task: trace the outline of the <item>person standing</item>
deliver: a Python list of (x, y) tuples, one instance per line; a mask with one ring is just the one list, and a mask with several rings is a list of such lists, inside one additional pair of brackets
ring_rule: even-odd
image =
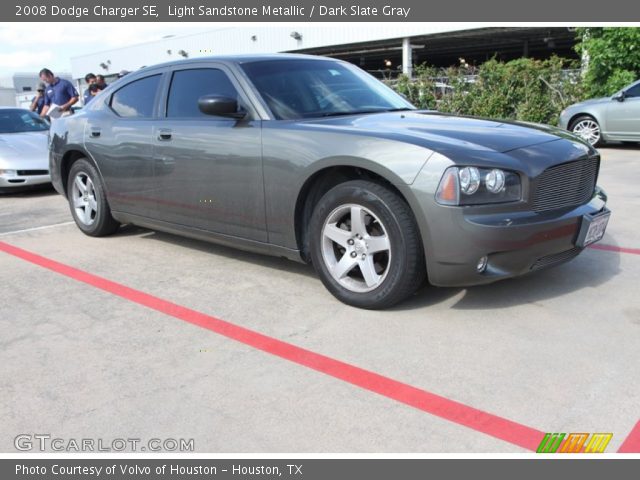
[(71, 106), (78, 102), (79, 94), (73, 85), (67, 80), (55, 76), (51, 70), (44, 68), (39, 73), (40, 79), (48, 84), (44, 96), (44, 106), (40, 114), (41, 117), (46, 116), (52, 105), (58, 106), (62, 112), (62, 116), (66, 116), (73, 113)]
[(84, 92), (83, 97), (83, 101), (85, 106), (92, 100), (93, 96), (90, 89), (91, 85), (97, 84), (97, 76), (92, 73), (88, 73), (85, 77), (85, 83), (86, 81), (88, 87)]
[(45, 95), (44, 96), (45, 88), (45, 83), (39, 82), (37, 89), (37, 94), (33, 97), (32, 102), (30, 108), (31, 111), (36, 113), (40, 115), (44, 107)]
[(99, 74), (97, 75), (96, 76), (96, 82), (98, 86), (100, 91), (105, 89), (108, 85), (105, 80), (105, 78), (103, 75)]

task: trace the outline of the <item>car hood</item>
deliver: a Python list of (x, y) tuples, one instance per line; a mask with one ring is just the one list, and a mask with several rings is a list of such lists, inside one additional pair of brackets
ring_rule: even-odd
[(47, 131), (41, 132), (28, 132), (4, 134), (0, 134), (0, 165), (5, 168), (16, 169), (48, 169), (48, 156)]
[(578, 109), (599, 104), (609, 103), (612, 101), (611, 97), (602, 97), (600, 98), (594, 98), (570, 105), (567, 109)]
[(334, 117), (301, 121), (308, 128), (316, 128), (353, 133), (365, 134), (418, 144), (445, 154), (450, 150), (471, 150), (490, 151), (502, 153), (521, 148), (566, 138), (572, 141), (577, 140), (565, 132), (556, 128), (539, 125), (446, 115), (427, 111), (407, 111)]

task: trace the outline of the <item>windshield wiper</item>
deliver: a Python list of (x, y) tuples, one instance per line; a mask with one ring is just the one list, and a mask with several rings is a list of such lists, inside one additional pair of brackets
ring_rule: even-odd
[(413, 111), (417, 109), (407, 107), (403, 107), (401, 108), (397, 108), (382, 110), (385, 112), (390, 112), (407, 111)]
[(321, 116), (324, 117), (338, 116), (355, 115), (361, 114), (380, 113), (394, 112), (403, 111), (411, 111), (415, 109), (404, 107), (401, 108), (381, 109), (369, 110), (353, 111), (331, 112), (327, 112), (322, 114)]
[(363, 110), (361, 111), (348, 111), (334, 112), (330, 112), (322, 113), (321, 116), (324, 117), (340, 116), (353, 115), (363, 114), (374, 113), (378, 113), (385, 110)]

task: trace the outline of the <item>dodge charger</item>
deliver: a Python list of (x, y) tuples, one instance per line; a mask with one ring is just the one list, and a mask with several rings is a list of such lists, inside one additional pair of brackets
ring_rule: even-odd
[(426, 281), (435, 286), (466, 286), (489, 283), (566, 262), (603, 237), (609, 216), (605, 192), (596, 186), (601, 158), (591, 145), (568, 132), (540, 125), (455, 116), (419, 110), (378, 80), (349, 63), (326, 58), (300, 55), (255, 55), (184, 60), (143, 68), (113, 83), (78, 114), (54, 121), (50, 133), (50, 169), (55, 189), (68, 199), (71, 213), (79, 229), (90, 237), (112, 234), (125, 223), (310, 263), (328, 290), (342, 302), (364, 308), (386, 308), (412, 295)]

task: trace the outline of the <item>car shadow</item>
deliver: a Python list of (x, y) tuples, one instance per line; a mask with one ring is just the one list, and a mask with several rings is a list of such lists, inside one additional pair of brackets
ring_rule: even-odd
[[(416, 295), (392, 309), (399, 311), (422, 308), (437, 304), (462, 294), (461, 298), (450, 307), (459, 310), (485, 310), (506, 308), (526, 304), (534, 304), (589, 288), (596, 288), (620, 273), (620, 253), (587, 248), (576, 258), (567, 263), (519, 277), (503, 280), (487, 285), (463, 288), (442, 288), (427, 286), (418, 291)], [(610, 236), (608, 244), (615, 245)]]
[(15, 187), (11, 187), (11, 190), (4, 190), (0, 191), (0, 198), (14, 198), (25, 197), (34, 198), (58, 195), (58, 193), (51, 184), (40, 185), (27, 187)]
[[(245, 251), (226, 246), (163, 232), (150, 230), (131, 225), (125, 225), (119, 229), (117, 236), (139, 236), (143, 238), (172, 244), (176, 246), (225, 257), (231, 259), (271, 269), (313, 278), (317, 278), (313, 266), (300, 263), (283, 258)], [(318, 280), (318, 288), (324, 288), (319, 279)]]
[[(386, 311), (395, 312), (426, 308), (447, 301), (456, 296), (464, 295), (449, 308), (460, 310), (485, 310), (506, 308), (526, 304), (533, 304), (604, 284), (620, 272), (620, 252), (604, 251), (588, 248), (576, 258), (567, 263), (519, 277), (503, 280), (487, 285), (463, 288), (452, 288), (436, 287), (426, 284), (420, 287), (410, 298)], [(324, 289), (312, 266), (276, 257), (238, 250), (233, 248), (126, 224), (118, 232), (117, 236), (138, 236), (144, 239), (168, 243), (178, 247), (216, 255), (286, 273), (317, 279), (317, 289)], [(609, 236), (607, 244), (617, 246), (613, 237)]]
[(610, 142), (612, 143), (607, 143), (597, 148), (599, 150), (613, 149), (614, 150), (636, 150), (640, 149), (640, 142), (636, 143), (632, 142), (627, 143), (619, 142)]

